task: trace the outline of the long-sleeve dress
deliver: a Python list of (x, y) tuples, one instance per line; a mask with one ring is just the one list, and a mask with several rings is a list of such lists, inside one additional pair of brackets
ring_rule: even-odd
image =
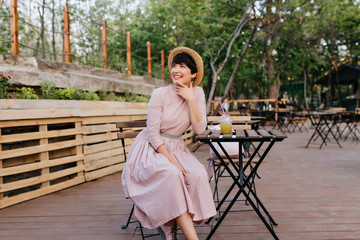
[[(135, 205), (135, 215), (145, 228), (155, 228), (181, 215), (186, 212), (190, 213), (194, 221), (204, 220), (214, 216), (216, 212), (209, 183), (208, 173), (205, 168), (189, 151), (181, 136), (191, 124), (189, 109), (186, 101), (175, 93), (172, 86), (154, 89), (148, 108), (147, 128), (140, 132), (132, 143), (122, 175), (122, 183), (126, 197), (132, 199)], [(201, 87), (193, 87), (194, 93), (202, 118), (200, 122), (192, 126), (195, 133), (199, 134), (205, 130), (206, 126), (205, 97)], [(155, 151), (162, 143), (174, 159), (180, 163), (187, 173), (185, 178), (181, 171), (162, 154)]]

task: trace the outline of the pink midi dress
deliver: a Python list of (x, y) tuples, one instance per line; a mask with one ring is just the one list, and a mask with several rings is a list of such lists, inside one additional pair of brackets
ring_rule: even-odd
[[(171, 86), (154, 89), (148, 108), (147, 128), (141, 131), (132, 143), (122, 175), (122, 183), (126, 197), (131, 199), (135, 205), (134, 214), (144, 227), (152, 229), (164, 224), (188, 211), (195, 221), (204, 220), (214, 216), (216, 212), (209, 183), (208, 171), (189, 151), (181, 136), (191, 125), (189, 109), (186, 101), (175, 93)], [(192, 127), (195, 133), (202, 133), (206, 127), (205, 96), (201, 87), (193, 87), (196, 100), (203, 119)], [(162, 143), (176, 161), (180, 163), (186, 171), (186, 176), (162, 154), (155, 151)]]

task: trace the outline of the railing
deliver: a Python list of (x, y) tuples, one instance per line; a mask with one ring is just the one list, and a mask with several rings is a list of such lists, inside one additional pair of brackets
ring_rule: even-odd
[[(237, 103), (242, 103), (247, 104), (246, 108), (247, 110), (247, 114), (250, 115), (251, 115), (251, 107), (250, 107), (252, 103), (261, 103), (265, 104), (266, 103), (268, 104), (273, 103), (273, 106), (272, 106), (275, 110), (275, 106), (276, 100), (274, 99), (241, 99), (239, 100), (225, 100), (224, 103), (228, 103), (232, 104)], [(215, 109), (219, 103), (218, 101), (214, 100), (212, 100), (210, 109), (211, 111), (210, 115), (215, 115), (218, 114), (214, 112)], [(281, 101), (285, 101), (287, 99), (281, 99)]]
[[(89, 36), (93, 37), (93, 35), (85, 34), (82, 29), (88, 20), (70, 11), (69, 7), (65, 6), (63, 10), (58, 9), (45, 5), (34, 0), (30, 4), (35, 4), (40, 10), (41, 8), (59, 22), (63, 19), (63, 25), (61, 30), (53, 24), (52, 29), (47, 28), (44, 18), (45, 12), (38, 11), (38, 14), (30, 9), (28, 15), (35, 14), (40, 15), (39, 23), (37, 24), (23, 13), (18, 14), (18, 1), (23, 8), (25, 3), (18, 0), (11, 0), (10, 4), (6, 1), (1, 5), (3, 14), (0, 13), (0, 23), (4, 26), (0, 28), (5, 38), (0, 38), (0, 52), (7, 52), (6, 48), (11, 49), (10, 53), (14, 56), (25, 55), (30, 55), (30, 51), (36, 57), (40, 54), (42, 58), (49, 58), (56, 60), (61, 57), (63, 62), (76, 62), (80, 64), (90, 65), (97, 67), (109, 68), (125, 72), (129, 75), (135, 74), (153, 77), (155, 71), (158, 78), (165, 80), (165, 71), (164, 50), (156, 50), (149, 40), (145, 43), (134, 38), (132, 40), (130, 32), (118, 31), (107, 25), (106, 21), (99, 23), (92, 23), (97, 27), (94, 31), (101, 31), (101, 39), (97, 42), (89, 39)], [(30, 34), (39, 35), (39, 41), (30, 43), (21, 41), (24, 36)], [(136, 48), (132, 50), (132, 41), (135, 41)], [(18, 21), (24, 27), (19, 31)], [(147, 72), (141, 69), (147, 65)], [(97, 54), (94, 48), (100, 48)], [(112, 41), (109, 42), (109, 34)], [(25, 26), (30, 30), (25, 30)], [(121, 43), (119, 47), (118, 39)]]

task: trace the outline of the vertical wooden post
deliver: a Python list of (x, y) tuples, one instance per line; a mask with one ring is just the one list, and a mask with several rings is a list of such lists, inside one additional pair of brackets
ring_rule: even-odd
[[(2, 203), (1, 202), (3, 199), (3, 192), (0, 192), (0, 208), (2, 207)], [(0, 170), (2, 170), (3, 166), (3, 161), (4, 160), (0, 159)], [(4, 184), (3, 183), (3, 178), (4, 177), (0, 176), (0, 185)], [(2, 150), (2, 145), (0, 142), (0, 153)], [(2, 132), (0, 127), (0, 139), (1, 137), (1, 132)]]
[(71, 62), (71, 55), (70, 38), (70, 27), (69, 12), (69, 8), (70, 7), (66, 6), (64, 8), (64, 44), (65, 58), (65, 62)]
[[(76, 146), (76, 155), (79, 156), (83, 154), (83, 146), (81, 144)], [(75, 127), (76, 131), (82, 132), (82, 126), (81, 121), (76, 121), (75, 123)], [(76, 137), (75, 137), (77, 141), (82, 142), (82, 134), (80, 133), (81, 134), (76, 134)], [(85, 181), (84, 178), (84, 171), (82, 171), (77, 173), (77, 177), (79, 177), (83, 178), (83, 181)], [(82, 166), (84, 164), (82, 160), (78, 161), (77, 162), (77, 166)]]
[(132, 62), (131, 55), (131, 33), (129, 32), (127, 32), (127, 69), (128, 75), (129, 77), (132, 73), (132, 64), (131, 60)]
[(162, 80), (165, 80), (165, 65), (164, 54), (164, 50), (161, 50), (161, 64), (162, 76)]
[(152, 75), (151, 62), (151, 46), (150, 41), (147, 41), (146, 46), (147, 44), (147, 52), (148, 68), (148, 77), (150, 77), (151, 79)]
[(102, 37), (103, 53), (104, 65), (104, 69), (107, 69), (108, 65), (108, 53), (107, 38), (107, 34), (106, 21), (104, 21), (102, 27)]
[(19, 56), (19, 50), (18, 31), (18, 23), (17, 4), (17, 0), (11, 0), (11, 6), (10, 10), (11, 18), (11, 35), (12, 51), (12, 55), (15, 56)]
[[(49, 152), (47, 151), (40, 153), (40, 159), (41, 163), (48, 166), (49, 164)], [(46, 135), (48, 130), (48, 125), (46, 124), (43, 124), (39, 125), (39, 133), (42, 134)], [(47, 178), (49, 173), (50, 173), (49, 168), (50, 167), (45, 167), (41, 169), (41, 175), (43, 178)], [(48, 138), (44, 138), (40, 139), (40, 145), (42, 145), (44, 149), (46, 149), (48, 144)], [(50, 186), (50, 181), (46, 181), (41, 183), (41, 188), (44, 188)]]

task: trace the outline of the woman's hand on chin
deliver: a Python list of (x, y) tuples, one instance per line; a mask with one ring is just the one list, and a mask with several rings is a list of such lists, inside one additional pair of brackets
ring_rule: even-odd
[(189, 87), (180, 82), (176, 81), (174, 83), (176, 93), (187, 101), (188, 101), (195, 98), (194, 96), (192, 84), (190, 81), (190, 85)]

